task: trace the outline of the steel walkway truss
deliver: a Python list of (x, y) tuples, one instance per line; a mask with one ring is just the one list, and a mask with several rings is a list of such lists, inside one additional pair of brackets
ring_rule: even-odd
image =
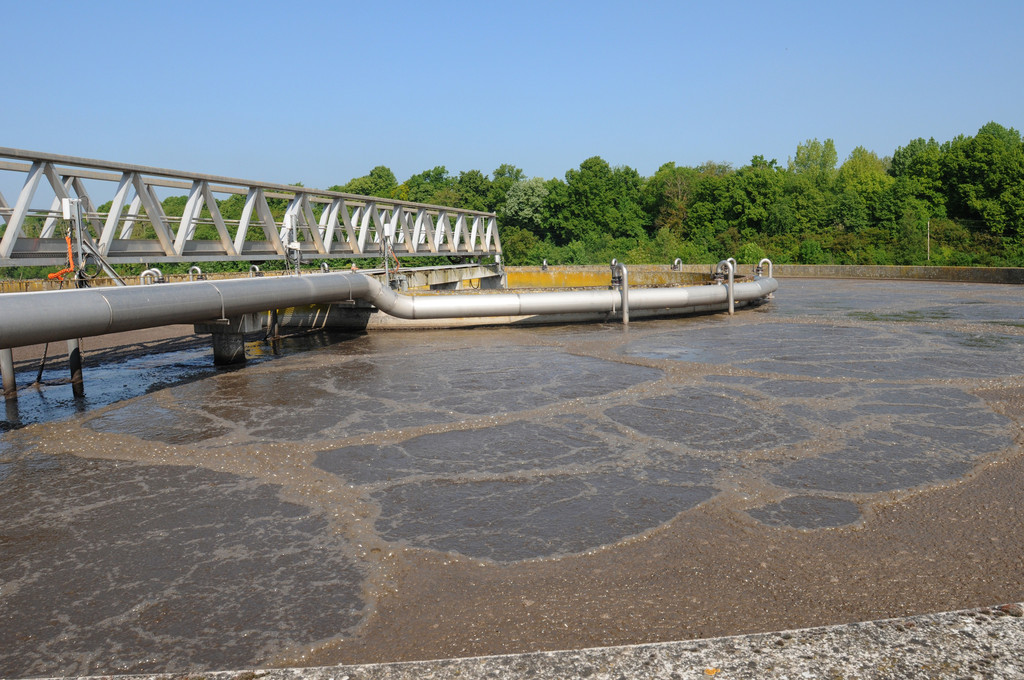
[[(80, 229), (84, 249), (110, 264), (135, 263), (283, 260), (298, 250), (303, 260), (381, 257), (390, 249), (397, 256), (500, 257), (501, 249), (495, 214), (449, 207), (390, 200), (315, 189), (43, 153), (0, 147), (0, 174), (20, 173), (24, 178), (20, 192), (11, 205), (0, 191), (0, 267), (39, 265), (60, 267), (67, 259), (66, 231), (69, 226), (62, 208), (73, 203), (81, 210)], [(188, 191), (182, 216), (167, 216), (157, 194), (174, 195), (170, 190)], [(232, 201), (232, 214), (225, 216), (224, 202), (234, 196), (245, 197)]]

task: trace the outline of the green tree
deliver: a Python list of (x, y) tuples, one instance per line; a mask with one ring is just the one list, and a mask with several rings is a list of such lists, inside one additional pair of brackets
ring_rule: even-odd
[(808, 239), (801, 242), (800, 246), (798, 259), (801, 264), (828, 264), (828, 259), (821, 245), (817, 240)]
[(819, 234), (825, 231), (830, 223), (830, 214), (834, 196), (831, 190), (822, 188), (811, 173), (799, 173), (790, 171), (784, 175), (783, 190), (780, 203), (775, 209), (774, 222), (783, 221), (785, 230), (802, 234)]
[[(687, 216), (683, 227), (682, 236), (700, 248), (720, 258), (731, 256), (730, 243), (739, 237), (738, 228), (730, 222), (734, 201), (733, 192), (736, 172), (727, 164), (708, 162), (697, 168), (696, 181), (693, 186)], [(732, 234), (726, 233), (731, 229), (735, 232)]]
[(479, 170), (462, 171), (455, 183), (454, 188), (458, 195), (458, 203), (454, 206), (474, 210), (487, 211), (491, 188), (491, 180)]
[(528, 231), (539, 236), (547, 233), (544, 223), (545, 214), (545, 202), (549, 192), (545, 181), (538, 177), (517, 182), (509, 188), (499, 217), (501, 225), (507, 225)]
[(835, 183), (837, 192), (853, 191), (861, 195), (867, 201), (872, 201), (892, 184), (893, 178), (887, 171), (886, 164), (873, 152), (861, 146), (857, 146), (836, 173)]
[(737, 228), (748, 239), (770, 230), (775, 207), (783, 195), (784, 180), (783, 173), (778, 169), (775, 161), (767, 162), (761, 156), (755, 156), (750, 165), (739, 169), (732, 178), (728, 188), (728, 198), (730, 205), (726, 215), (731, 225)]
[(492, 173), (492, 178), (486, 209), (499, 214), (504, 206), (507, 194), (513, 185), (525, 179), (524, 171), (514, 165), (502, 164)]
[(365, 176), (354, 178), (344, 185), (331, 187), (330, 190), (340, 191), (346, 193), (384, 198), (392, 198), (394, 193), (398, 186), (397, 180), (394, 174), (388, 167), (381, 165), (375, 167)]
[(457, 200), (457, 192), (455, 188), (455, 181), (449, 174), (445, 166), (438, 166), (414, 175), (395, 188), (395, 198), (408, 201), (441, 205), (451, 205), (443, 201)]
[(651, 220), (655, 229), (667, 228), (678, 237), (682, 237), (685, 232), (688, 215), (695, 187), (700, 177), (699, 171), (689, 167), (677, 167), (675, 163), (665, 163), (645, 184), (642, 199), (642, 203), (649, 220)]
[(948, 216), (960, 219), (981, 221), (992, 234), (1012, 236), (1024, 233), (1024, 143), (1016, 130), (989, 123), (981, 128), (975, 137), (959, 136), (943, 146), (942, 164), (943, 178), (946, 187)]
[(591, 234), (607, 234), (613, 237), (622, 236), (636, 238), (645, 236), (646, 222), (641, 202), (642, 179), (637, 171), (628, 167), (613, 168), (601, 158), (596, 156), (584, 161), (577, 170), (569, 170), (566, 174), (566, 200), (558, 217), (569, 240), (580, 240)]
[(835, 173), (835, 167), (838, 160), (838, 156), (832, 139), (827, 139), (823, 143), (815, 138), (798, 145), (795, 156), (788, 161), (788, 168), (791, 172), (809, 177), (813, 183), (817, 185), (820, 190), (829, 188)]

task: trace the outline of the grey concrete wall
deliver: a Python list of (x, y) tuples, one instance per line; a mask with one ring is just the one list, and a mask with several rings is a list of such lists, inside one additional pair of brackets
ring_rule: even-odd
[(898, 279), (984, 283), (1019, 284), (1024, 283), (1024, 268), (962, 267), (932, 266), (882, 266), (860, 265), (783, 265), (774, 265), (774, 274), (776, 278), (798, 277), (815, 278), (843, 278)]
[[(793, 278), (900, 279), (984, 283), (1024, 284), (1024, 268), (909, 266), (835, 265), (804, 265), (776, 264), (773, 268), (773, 275), (779, 279)], [(634, 283), (634, 272), (649, 275), (658, 270), (669, 271), (669, 265), (633, 265), (628, 267), (630, 274), (630, 282)], [(551, 270), (568, 270), (578, 273), (589, 272), (604, 274), (610, 269), (607, 265), (565, 267), (552, 265)], [(682, 267), (682, 272), (707, 275), (713, 271), (714, 264), (689, 264)], [(510, 277), (516, 272), (531, 272), (540, 271), (539, 267), (507, 267)], [(738, 268), (738, 274), (750, 276), (755, 266), (741, 264)]]

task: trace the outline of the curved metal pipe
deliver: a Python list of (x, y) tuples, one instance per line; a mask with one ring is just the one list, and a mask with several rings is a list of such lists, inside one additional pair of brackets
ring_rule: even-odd
[(621, 283), (620, 286), (621, 295), (622, 317), (622, 323), (627, 326), (629, 322), (629, 293), (628, 272), (624, 265), (613, 260), (613, 270), (619, 270)]
[(724, 264), (727, 269), (728, 277), (728, 314), (734, 315), (734, 303), (735, 269), (736, 267), (734, 258), (728, 258), (728, 259), (720, 261), (716, 267), (716, 273), (720, 273)]
[(772, 277), (727, 286), (696, 286), (673, 288), (632, 289), (627, 294), (609, 289), (516, 293), (440, 295), (401, 295), (372, 277), (359, 273), (331, 273), (308, 277), (258, 277), (215, 281), (200, 281), (147, 286), (99, 288), (4, 294), (0, 296), (4, 322), (0, 326), (0, 349), (175, 324), (197, 323), (287, 307), (360, 299), (393, 316), (408, 319), (524, 316), (573, 313), (612, 313), (626, 300), (633, 309), (670, 309), (689, 308), (700, 312), (729, 301), (730, 311), (735, 300), (749, 301), (766, 297), (779, 287)]
[(160, 282), (163, 278), (162, 272), (156, 268), (151, 268), (144, 271), (140, 274), (140, 284), (145, 285)]
[[(364, 277), (371, 291), (364, 299), (390, 315), (406, 319), (431, 319), (465, 317), (506, 316), (529, 316), (542, 314), (613, 312), (622, 302), (621, 292), (612, 289), (577, 291), (564, 291), (467, 295), (400, 295), (371, 277)], [(762, 278), (728, 286), (701, 286), (631, 289), (627, 297), (632, 309), (674, 309), (690, 307), (704, 308), (732, 301), (747, 302), (765, 297), (779, 287), (775, 279)]]

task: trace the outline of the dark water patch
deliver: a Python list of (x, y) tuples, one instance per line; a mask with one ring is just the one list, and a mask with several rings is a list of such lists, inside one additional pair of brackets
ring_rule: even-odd
[(761, 523), (771, 526), (782, 526), (801, 529), (815, 529), (848, 525), (860, 520), (860, 512), (857, 504), (847, 500), (815, 496), (794, 496), (777, 503), (754, 509), (748, 510), (748, 514)]
[(183, 413), (170, 410), (157, 405), (152, 398), (142, 397), (123, 406), (109, 411), (86, 422), (85, 426), (95, 431), (130, 435), (151, 441), (156, 441), (171, 444), (193, 444), (224, 435), (232, 430), (228, 427), (220, 424), (214, 419), (204, 413), (191, 411)]
[(778, 323), (770, 326), (770, 332), (751, 337), (747, 328), (739, 327), (697, 328), (685, 334), (664, 334), (631, 342), (623, 349), (624, 355), (651, 358), (751, 366), (756, 368), (771, 362), (773, 372), (829, 377), (831, 362), (841, 357), (857, 356), (874, 360), (887, 354), (891, 348), (882, 332), (872, 329), (830, 325)]
[(467, 481), (441, 480), (401, 485), (373, 495), (381, 506), (381, 515), (376, 524), (378, 532), (386, 539), (498, 561), (510, 561), (570, 554), (614, 542), (657, 526), (684, 510), (695, 506), (711, 497), (713, 490), (707, 487), (642, 483), (628, 475), (573, 475), (497, 481)]
[(931, 283), (922, 281), (902, 282), (867, 280), (809, 280), (787, 279), (769, 308), (773, 315), (782, 318), (808, 315), (820, 318), (929, 323), (933, 321), (951, 320), (991, 322), (997, 319), (1015, 321), (1021, 318), (1015, 286), (1002, 286), (989, 284), (965, 284)]
[(459, 476), (469, 474), (499, 475), (530, 470), (545, 470), (565, 466), (582, 465), (590, 467), (617, 463), (626, 455), (624, 443), (616, 445), (602, 438), (595, 438), (582, 419), (572, 419), (571, 423), (558, 427), (521, 422), (480, 430), (454, 431), (418, 436), (401, 443), (385, 445), (352, 446), (320, 452), (313, 465), (356, 484), (391, 483), (408, 478), (427, 475)]
[[(998, 451), (1012, 444), (1012, 440), (1002, 431), (991, 432), (971, 427), (964, 427), (959, 424), (947, 426), (937, 423), (900, 422), (894, 425), (892, 430), (900, 437), (911, 437), (924, 452), (937, 453), (954, 457), (964, 457), (966, 452), (970, 452), (969, 458), (973, 459), (989, 453)], [(993, 415), (993, 419), (999, 418)]]
[(906, 310), (897, 312), (851, 311), (847, 315), (852, 318), (863, 321), (908, 322), (924, 322), (951, 319), (954, 315), (949, 308), (936, 307), (917, 310)]
[[(16, 376), (19, 389), (16, 408), (8, 408), (6, 418), (0, 421), (0, 433), (34, 423), (60, 420), (142, 395), (170, 388), (183, 386), (220, 375), (244, 372), (241, 366), (221, 367), (214, 366), (208, 338), (189, 335), (157, 342), (133, 344), (109, 349), (91, 350), (90, 339), (83, 340), (85, 398), (74, 398), (70, 384), (66, 358), (48, 361), (39, 385), (33, 385), (39, 364), (23, 362)], [(366, 347), (362, 337), (348, 333), (317, 332), (289, 336), (273, 342), (251, 341), (246, 343), (248, 361), (244, 368), (249, 370), (272, 359), (297, 355), (313, 350), (341, 346), (349, 348), (337, 351), (359, 352)]]
[(363, 576), (349, 546), (327, 529), (326, 522), (303, 507), (280, 501), (274, 487), (228, 474), (189, 468), (145, 466), (131, 463), (90, 461), (68, 456), (34, 462), (16, 461), (0, 486), (0, 676), (183, 672), (257, 664), (294, 645), (309, 643), (353, 629), (364, 615), (360, 587)]
[(288, 365), (288, 370), (248, 370), (215, 377), (200, 384), (192, 384), (171, 390), (171, 394), (182, 406), (236, 426), (240, 434), (261, 440), (294, 441), (365, 434), (385, 430), (448, 423), (469, 417), (531, 409), (568, 399), (602, 396), (664, 376), (659, 370), (571, 354), (560, 348), (482, 347), (423, 353), (399, 361), (393, 356), (355, 356), (339, 361), (321, 355)]
[(785, 414), (765, 411), (736, 391), (730, 392), (708, 388), (695, 387), (680, 390), (675, 394), (638, 401), (636, 405), (628, 405), (604, 411), (606, 416), (617, 422), (650, 436), (681, 444), (696, 450), (728, 451), (734, 449), (763, 449), (794, 444), (808, 439), (811, 435), (805, 428), (787, 418)]
[(268, 338), (246, 343), (246, 354), (249, 359), (261, 360), (297, 355), (312, 351), (327, 349), (341, 353), (360, 353), (367, 348), (366, 333), (328, 330), (297, 332), (276, 338)]
[(547, 424), (520, 422), (479, 430), (455, 431), (414, 437), (402, 443), (377, 446), (350, 446), (319, 453), (314, 465), (343, 478), (346, 483), (363, 486), (382, 510), (376, 528), (384, 539), (501, 561), (554, 556), (592, 549), (654, 527), (713, 495), (712, 480), (724, 465), (721, 460), (655, 448), (639, 447), (622, 438), (621, 434), (581, 416), (565, 416)]
[(963, 334), (953, 340), (965, 348), (986, 350), (991, 349), (998, 350), (1007, 349), (1010, 344), (1021, 344), (1024, 339), (1002, 335), (987, 334)]
[(769, 397), (792, 399), (803, 399), (814, 400), (831, 399), (848, 394), (852, 387), (847, 383), (810, 380), (788, 380), (784, 379), (772, 380), (757, 378), (734, 376), (709, 376), (706, 382), (730, 385), (744, 386), (755, 390)]
[(188, 408), (184, 415), (186, 419), (196, 412), (218, 419), (223, 423), (233, 425), (240, 436), (263, 440), (296, 441), (315, 436), (336, 423), (343, 410), (341, 403), (331, 403), (332, 393), (324, 387), (315, 372), (308, 370), (283, 371), (254, 369), (219, 375), (200, 384), (191, 384), (171, 391), (171, 395), (177, 403)]
[(216, 371), (207, 349), (192, 347), (187, 349), (164, 353), (122, 356), (116, 361), (107, 361), (96, 364), (89, 362), (84, 371), (85, 397), (74, 398), (66, 364), (50, 364), (43, 374), (42, 382), (36, 386), (28, 386), (36, 377), (36, 368), (19, 372), (16, 376), (19, 386), (17, 405), (17, 423), (6, 421), (9, 427), (64, 419), (172, 385), (177, 385), (214, 375)]
[(971, 469), (972, 465), (967, 459), (946, 459), (939, 457), (909, 457), (896, 445), (873, 446), (848, 448), (816, 458), (803, 460), (785, 465), (777, 473), (770, 476), (771, 481), (779, 486), (798, 491), (810, 490), (843, 493), (874, 493), (909, 488), (961, 477)]
[(1017, 366), (1024, 361), (1024, 337), (1006, 334), (980, 334), (912, 325), (897, 328), (791, 323), (775, 323), (752, 340), (744, 326), (696, 329), (685, 334), (663, 334), (629, 343), (622, 351), (629, 356), (723, 364), (758, 371), (834, 380), (849, 379), (873, 379), (904, 380), (954, 378), (996, 378), (1015, 373)]

